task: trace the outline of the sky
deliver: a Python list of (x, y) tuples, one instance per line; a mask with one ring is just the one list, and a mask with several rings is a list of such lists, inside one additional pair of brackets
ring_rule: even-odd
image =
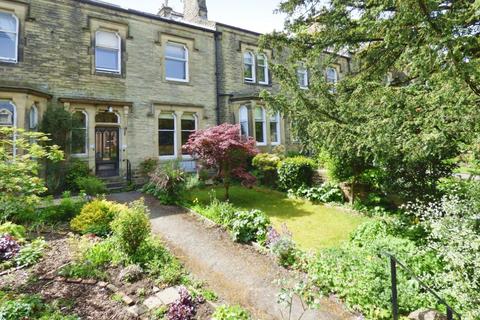
[[(283, 16), (272, 13), (278, 6), (281, 0), (207, 0), (209, 20), (220, 22), (242, 28), (262, 33), (267, 33), (275, 30), (281, 30), (283, 25)], [(164, 2), (164, 0), (102, 0), (121, 6), (125, 8), (129, 8), (156, 14)], [(183, 12), (183, 6), (182, 0), (169, 0), (169, 5), (173, 7), (176, 11)]]

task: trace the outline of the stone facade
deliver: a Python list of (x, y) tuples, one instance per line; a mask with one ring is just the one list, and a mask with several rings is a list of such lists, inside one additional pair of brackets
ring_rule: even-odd
[[(258, 52), (258, 33), (208, 21), (206, 0), (185, 0), (185, 16), (183, 20), (178, 19), (181, 14), (170, 12), (167, 2), (161, 10), (170, 17), (144, 13), (88, 0), (0, 0), (0, 13), (14, 15), (18, 20), (18, 46), (17, 61), (6, 61), (0, 57), (0, 102), (11, 101), (16, 107), (16, 127), (30, 129), (29, 118), (30, 111), (34, 106), (38, 109), (38, 122), (49, 104), (58, 104), (73, 112), (81, 112), (85, 117), (86, 145), (83, 153), (75, 155), (88, 161), (93, 171), (98, 169), (98, 128), (118, 128), (118, 135), (114, 142), (118, 150), (118, 174), (125, 175), (127, 159), (136, 169), (145, 158), (159, 158), (159, 118), (166, 114), (172, 114), (175, 128), (173, 134), (175, 143), (173, 156), (160, 159), (178, 158), (188, 160), (181, 151), (183, 117), (194, 117), (197, 130), (224, 122), (239, 123), (238, 109), (242, 106), (248, 106), (250, 126), (254, 127), (253, 113), (256, 106), (262, 106), (257, 94), (263, 89), (277, 90), (275, 83), (269, 79), (267, 84), (245, 83), (243, 58), (245, 51)], [(102, 72), (96, 66), (96, 39), (98, 30), (113, 33), (119, 38), (119, 72)], [(165, 49), (170, 42), (185, 48), (188, 55), (186, 81), (167, 80)], [(281, 119), (280, 144), (291, 144), (285, 119)], [(267, 140), (261, 147), (267, 150), (271, 149), (269, 125), (266, 124)], [(102, 113), (115, 114), (115, 120), (106, 124)], [(340, 74), (347, 71), (348, 58), (338, 66)], [(264, 52), (269, 60), (274, 58), (274, 52)]]

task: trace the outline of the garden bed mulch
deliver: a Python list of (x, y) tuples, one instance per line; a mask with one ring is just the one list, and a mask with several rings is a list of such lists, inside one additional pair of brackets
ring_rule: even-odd
[[(67, 279), (59, 276), (58, 271), (73, 260), (72, 253), (70, 249), (67, 232), (52, 232), (39, 235), (45, 238), (48, 246), (41, 261), (32, 267), (17, 270), (11, 269), (9, 273), (0, 276), (0, 290), (12, 291), (18, 294), (39, 294), (47, 303), (57, 305), (63, 313), (76, 315), (83, 319), (105, 320), (110, 319), (150, 319), (145, 313), (140, 318), (129, 312), (133, 306), (142, 305), (143, 301), (163, 288), (157, 288), (152, 280), (146, 277), (134, 283), (122, 283), (117, 278), (120, 269), (114, 268), (107, 269), (108, 282), (98, 281), (87, 279)], [(198, 320), (205, 320), (209, 319), (214, 310), (211, 304), (206, 303), (199, 306), (196, 318)]]

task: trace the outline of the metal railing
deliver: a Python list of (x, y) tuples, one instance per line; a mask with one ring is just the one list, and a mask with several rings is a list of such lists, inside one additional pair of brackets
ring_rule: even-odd
[(130, 160), (127, 159), (126, 162), (127, 172), (126, 176), (127, 182), (129, 185), (131, 184), (133, 179), (132, 178), (132, 166)]
[(392, 303), (392, 312), (394, 320), (399, 320), (399, 305), (398, 301), (397, 278), (397, 266), (399, 266), (410, 274), (421, 286), (424, 289), (435, 297), (439, 303), (445, 305), (447, 312), (447, 320), (453, 320), (455, 315), (458, 320), (461, 320), (461, 315), (458, 313), (443, 299), (431, 288), (426, 284), (409, 268), (405, 264), (400, 261), (393, 255), (389, 253), (382, 253), (388, 257), (390, 262), (391, 278), (391, 289), (392, 293), (391, 297)]

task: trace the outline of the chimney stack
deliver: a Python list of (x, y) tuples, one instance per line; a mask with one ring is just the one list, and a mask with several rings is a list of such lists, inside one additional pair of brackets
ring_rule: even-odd
[(159, 16), (166, 18), (172, 18), (172, 16), (173, 8), (169, 6), (169, 0), (165, 0), (164, 3), (160, 9), (158, 13)]
[(188, 21), (194, 22), (198, 22), (207, 21), (208, 19), (208, 12), (206, 2), (206, 0), (183, 0), (184, 2), (184, 19)]

